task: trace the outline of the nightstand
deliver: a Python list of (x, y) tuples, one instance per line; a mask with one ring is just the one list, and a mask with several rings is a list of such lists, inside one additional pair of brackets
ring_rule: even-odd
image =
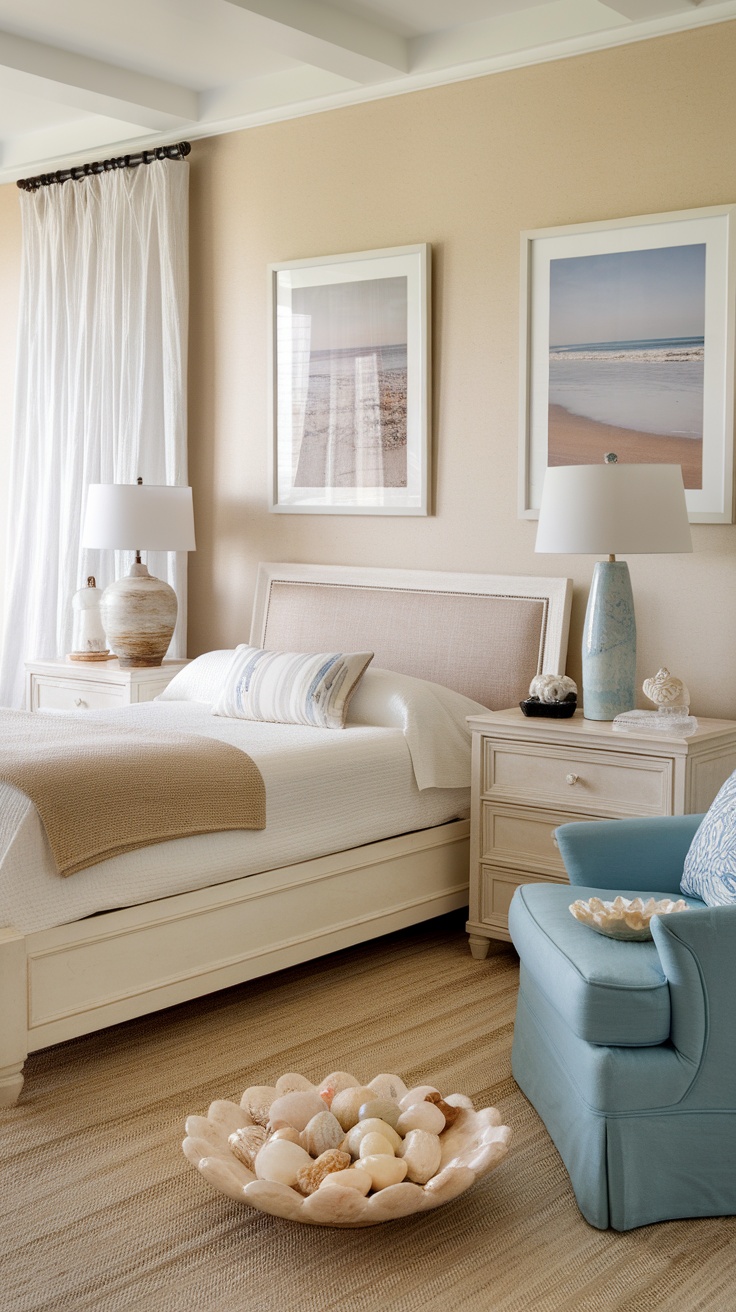
[(50, 710), (104, 710), (152, 700), (166, 687), (175, 674), (187, 664), (187, 660), (170, 660), (157, 667), (133, 668), (122, 668), (117, 659), (101, 662), (86, 662), (59, 659), (46, 661), (31, 661), (26, 663), (26, 708), (31, 711)]
[(570, 719), (526, 718), (518, 708), (468, 719), (473, 737), (469, 918), (467, 925), (472, 956), (485, 958), (492, 939), (510, 941), (507, 925), (508, 907), (517, 885), (537, 881), (568, 882), (554, 838), (554, 829), (568, 821), (697, 813), (707, 810), (723, 782), (736, 768), (736, 722), (698, 718), (698, 730), (686, 739), (615, 732), (610, 722), (585, 721), (580, 710)]

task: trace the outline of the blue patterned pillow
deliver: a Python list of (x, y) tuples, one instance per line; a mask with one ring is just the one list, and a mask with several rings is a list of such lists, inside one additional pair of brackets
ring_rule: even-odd
[(683, 893), (698, 897), (709, 906), (736, 904), (736, 771), (723, 785), (695, 834), (686, 858), (680, 888)]

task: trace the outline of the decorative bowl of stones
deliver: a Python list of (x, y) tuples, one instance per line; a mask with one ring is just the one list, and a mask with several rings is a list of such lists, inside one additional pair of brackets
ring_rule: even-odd
[(430, 1084), (409, 1088), (398, 1075), (380, 1074), (365, 1084), (347, 1072), (332, 1072), (317, 1086), (298, 1073), (283, 1074), (273, 1086), (250, 1086), (239, 1103), (216, 1099), (205, 1116), (188, 1116), (182, 1150), (212, 1186), (229, 1197), (273, 1215), (308, 1224), (351, 1228), (367, 1226), (436, 1208), (467, 1190), (477, 1179), (492, 1170), (507, 1155), (511, 1134), (495, 1107), (475, 1111), (469, 1098), (461, 1094), (442, 1095)]
[(661, 900), (650, 898), (645, 901), (641, 898), (627, 899), (619, 895), (612, 901), (605, 901), (595, 897), (585, 900), (578, 900), (570, 904), (569, 910), (576, 919), (598, 933), (611, 938), (630, 941), (645, 941), (652, 938), (651, 920), (654, 915), (662, 916), (688, 910), (688, 904), (682, 899), (675, 901), (666, 898)]

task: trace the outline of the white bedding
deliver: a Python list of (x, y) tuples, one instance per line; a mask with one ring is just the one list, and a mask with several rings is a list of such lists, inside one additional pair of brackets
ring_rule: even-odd
[(436, 825), (468, 813), (470, 788), (418, 788), (407, 739), (401, 729), (353, 725), (341, 731), (236, 720), (212, 716), (209, 706), (194, 701), (161, 701), (93, 715), (95, 720), (204, 734), (244, 748), (259, 765), (267, 788), (267, 829), (197, 836), (127, 853), (63, 879), (56, 872), (41, 823), (33, 806), (19, 791), (0, 784), (0, 925), (13, 925), (24, 934), (75, 920), (99, 911), (132, 905), (324, 855), (394, 835)]

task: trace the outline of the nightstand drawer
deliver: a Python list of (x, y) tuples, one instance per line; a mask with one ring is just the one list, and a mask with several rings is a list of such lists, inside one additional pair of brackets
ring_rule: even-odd
[(515, 871), (481, 866), (481, 914), (482, 922), (495, 929), (501, 929), (507, 932), (508, 910), (515, 891), (520, 885), (538, 882), (550, 882), (568, 884), (566, 877), (554, 879), (546, 877), (537, 878), (533, 875)]
[(151, 700), (164, 690), (172, 679), (188, 662), (180, 660), (166, 660), (161, 666), (145, 667), (121, 667), (118, 659), (112, 658), (104, 662), (87, 662), (64, 659), (26, 662), (26, 708), (31, 711), (109, 710)]
[(614, 816), (671, 815), (673, 807), (673, 763), (671, 758), (582, 748), (543, 746), (488, 738), (484, 740), (482, 790), (485, 797), (517, 801), (523, 797), (528, 804), (550, 805), (573, 813), (574, 818), (586, 813)]
[(68, 680), (60, 683), (34, 679), (32, 683), (32, 710), (61, 710), (65, 711), (102, 710), (116, 708), (123, 705), (123, 688), (83, 682), (76, 684)]
[(554, 830), (568, 821), (594, 818), (560, 811), (551, 812), (519, 807), (504, 807), (484, 800), (482, 806), (480, 859), (526, 870), (535, 870), (541, 875), (565, 878), (564, 865), (554, 837)]

